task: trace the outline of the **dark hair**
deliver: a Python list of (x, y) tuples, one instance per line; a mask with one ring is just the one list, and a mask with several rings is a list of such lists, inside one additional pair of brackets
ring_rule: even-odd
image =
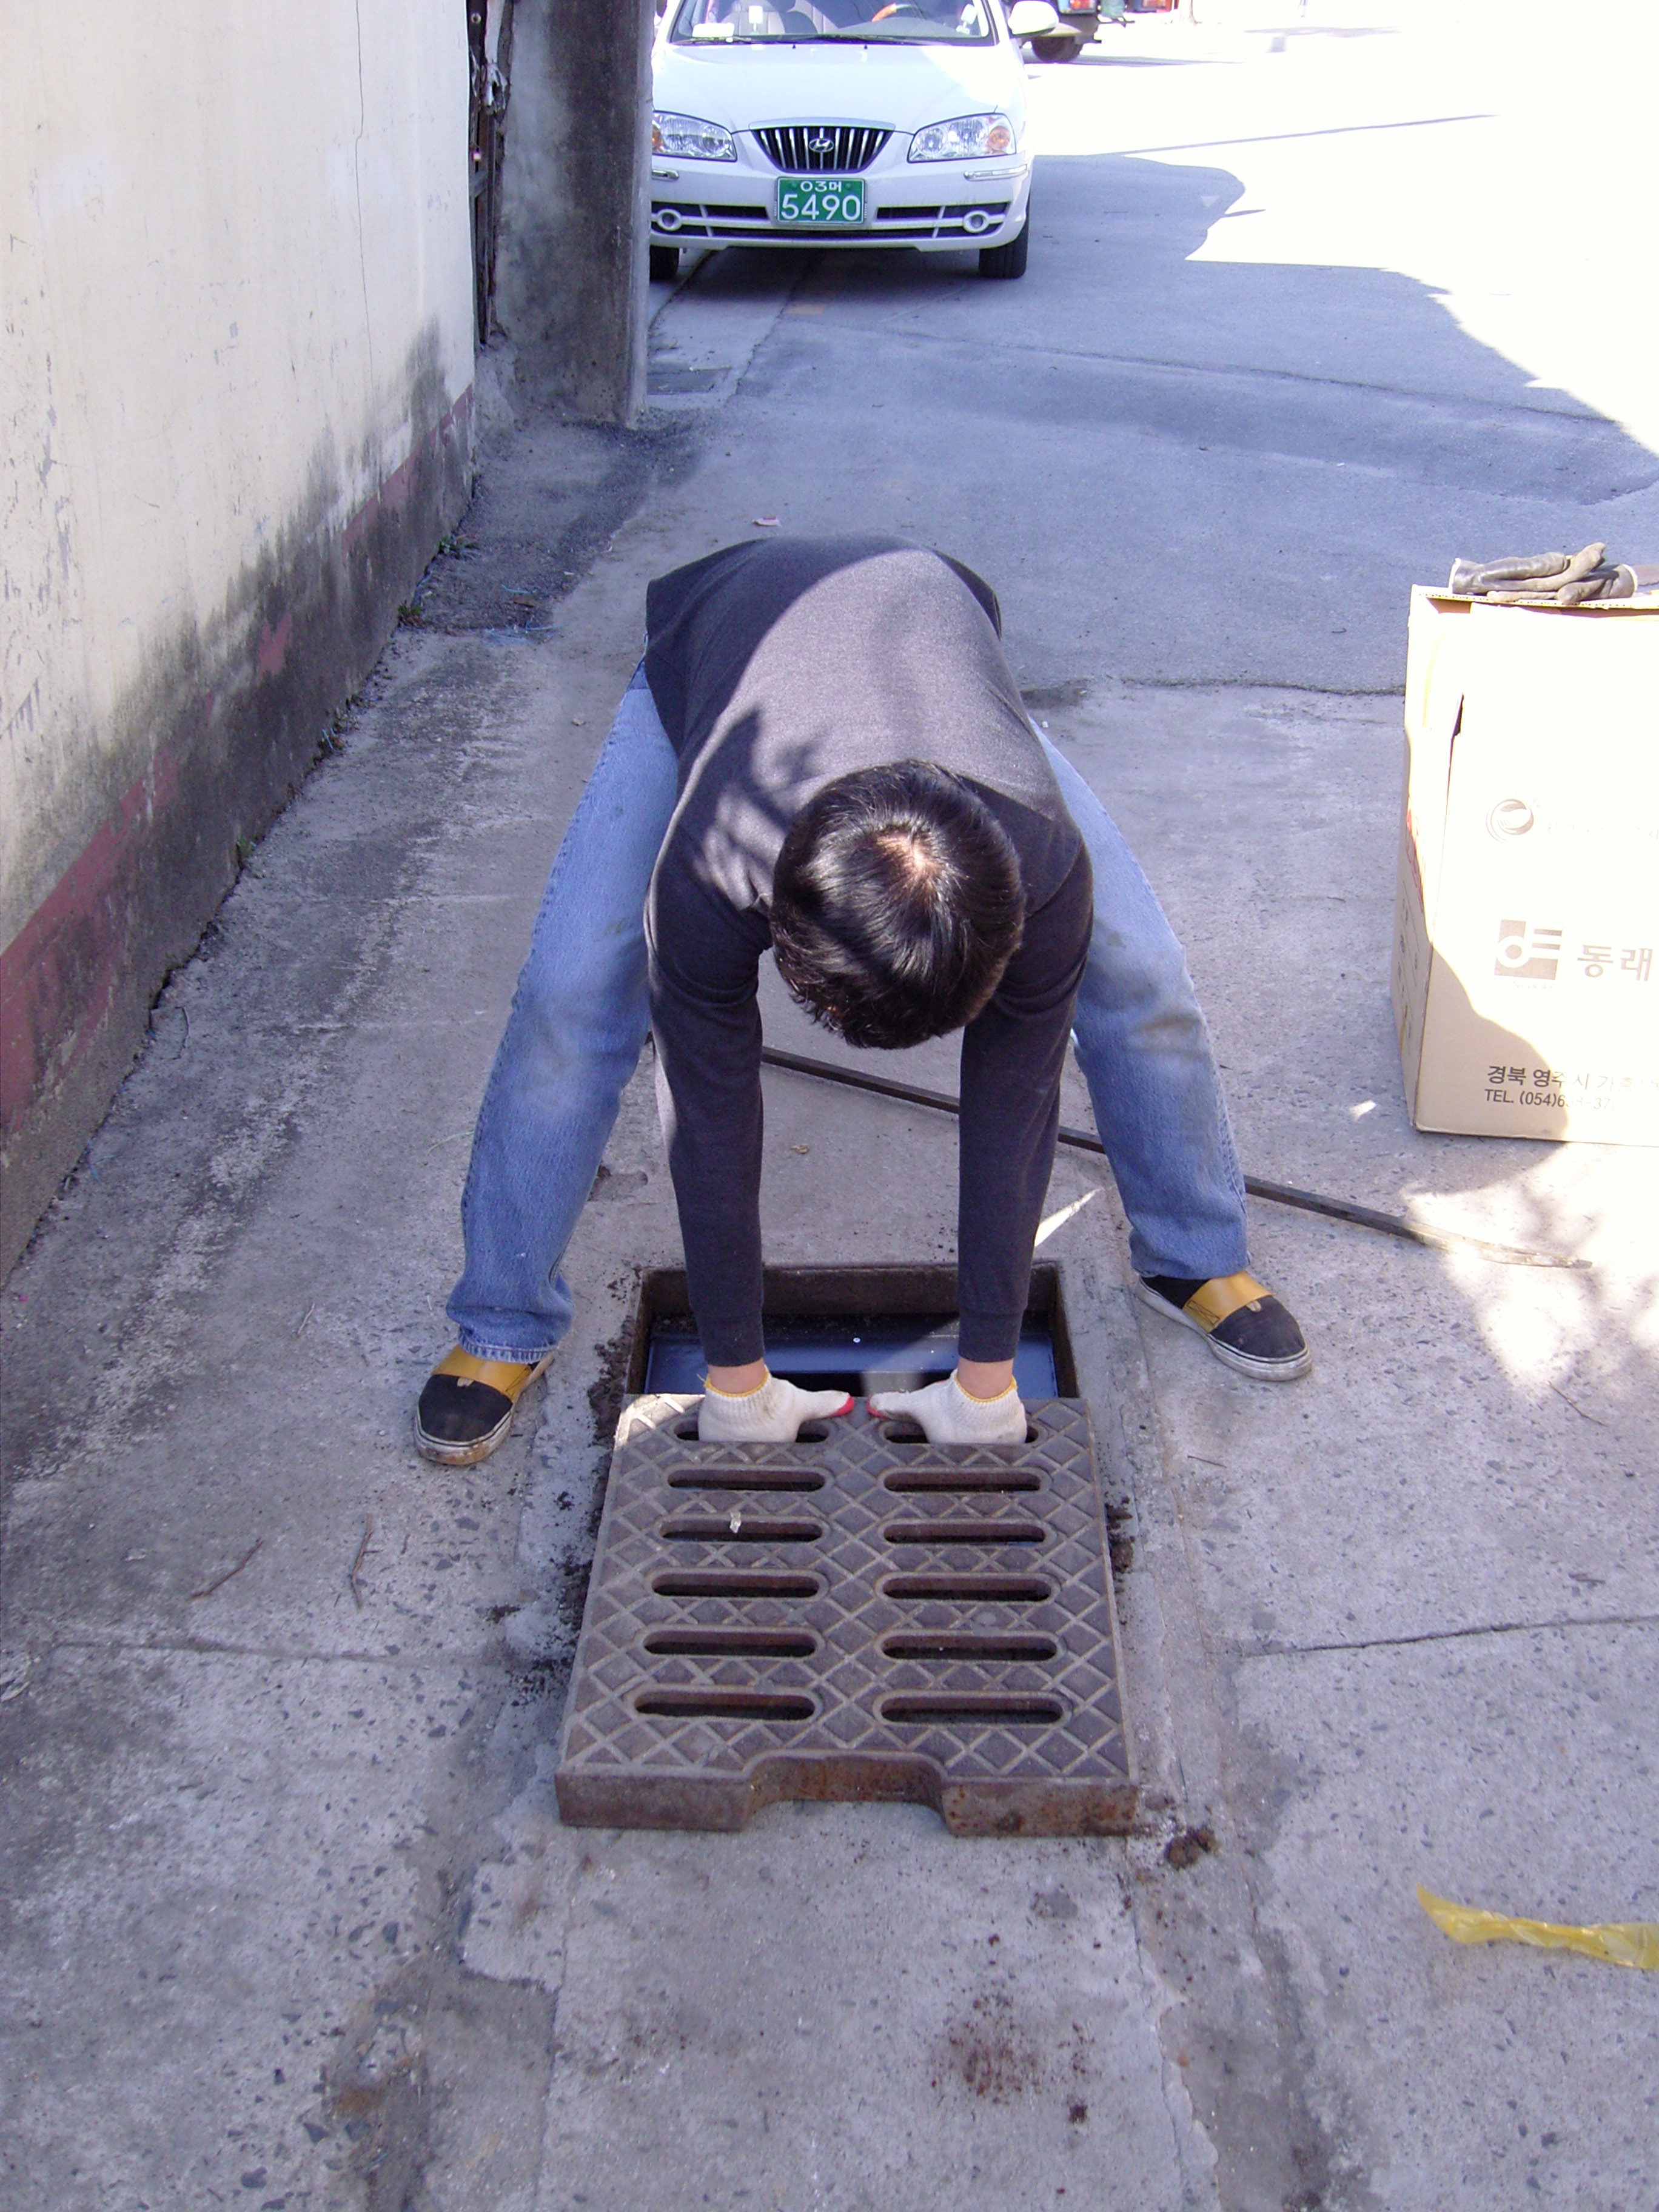
[(975, 1018), (992, 995), (1024, 933), (1024, 898), (1018, 858), (1006, 832), (966, 784), (931, 763), (909, 760), (851, 772), (827, 784), (794, 816), (775, 870), (770, 921), (775, 963), (787, 987), (817, 1020), (857, 1047), (900, 1048), (955, 1030)]

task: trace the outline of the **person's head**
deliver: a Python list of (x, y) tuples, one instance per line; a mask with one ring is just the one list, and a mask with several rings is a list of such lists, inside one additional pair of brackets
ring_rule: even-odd
[(818, 1020), (855, 1046), (899, 1048), (959, 1028), (976, 1016), (991, 997), (1024, 933), (1024, 902), (1018, 858), (1007, 836), (985, 805), (962, 781), (930, 763), (912, 760), (852, 772), (825, 785), (791, 822), (775, 872), (770, 921), (775, 963), (789, 990)]

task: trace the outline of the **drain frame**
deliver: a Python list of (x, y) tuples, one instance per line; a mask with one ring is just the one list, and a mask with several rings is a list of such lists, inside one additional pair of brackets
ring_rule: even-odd
[[(763, 1278), (763, 1321), (845, 1320), (856, 1317), (918, 1319), (952, 1316), (958, 1311), (957, 1274), (953, 1266), (933, 1265), (766, 1268)], [(693, 1317), (684, 1268), (660, 1267), (646, 1270), (640, 1280), (623, 1389), (628, 1396), (646, 1393), (653, 1327), (659, 1321), (685, 1321)], [(1044, 1328), (1052, 1345), (1057, 1397), (1069, 1400), (1079, 1395), (1075, 1358), (1066, 1319), (1059, 1265), (1051, 1261), (1034, 1262), (1024, 1322)]]
[[(958, 1836), (1117, 1833), (1132, 1826), (1139, 1785), (1121, 1702), (1119, 1632), (1092, 1428), (1082, 1401), (1063, 1397), (1030, 1404), (1034, 1442), (983, 1449), (895, 1443), (862, 1402), (819, 1441), (779, 1446), (705, 1444), (680, 1434), (696, 1398), (665, 1395), (632, 1397), (620, 1421), (555, 1777), (561, 1817), (569, 1826), (734, 1831), (777, 1800), (901, 1800), (929, 1804)], [(796, 1312), (823, 1312), (827, 1285), (852, 1312), (906, 1310), (893, 1294), (902, 1279), (918, 1306), (934, 1310), (946, 1269), (792, 1273)], [(633, 1353), (639, 1367), (656, 1301), (683, 1296), (684, 1278), (665, 1269), (646, 1279)], [(1056, 1270), (1043, 1314), (1070, 1368)]]

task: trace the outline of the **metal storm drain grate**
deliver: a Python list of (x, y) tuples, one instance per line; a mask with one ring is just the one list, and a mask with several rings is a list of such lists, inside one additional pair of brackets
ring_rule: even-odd
[(697, 1443), (693, 1398), (654, 1395), (631, 1401), (619, 1425), (556, 1778), (561, 1815), (568, 1825), (733, 1830), (775, 1799), (902, 1799), (930, 1803), (957, 1834), (1076, 1834), (1121, 1832), (1130, 1823), (1136, 1792), (1120, 1703), (1116, 1621), (1088, 1412), (1079, 1401), (1035, 1402), (1024, 1446), (935, 1447), (860, 1406), (787, 1447)]

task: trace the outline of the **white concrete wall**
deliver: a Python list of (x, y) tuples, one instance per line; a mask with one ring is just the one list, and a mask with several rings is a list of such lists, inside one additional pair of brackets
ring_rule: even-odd
[(10, 1), (0, 137), (9, 241), (6, 276), (5, 727), (0, 763), (1, 936), (8, 939), (84, 842), (85, 801), (118, 698), (139, 681), (155, 647), (222, 612), (228, 584), (297, 511), (340, 528), (410, 452), (411, 367), (453, 398), (471, 383), (465, 23), (459, 0), (210, 5), (199, 0), (118, 9), (92, 0), (43, 9)]
[[(183, 901), (161, 952), (180, 957), (223, 891), (238, 836), (262, 829), (330, 714), (366, 670), (447, 519), (469, 462), (472, 329), (464, 0), (153, 0), (0, 3), (0, 211), (3, 211), (3, 481), (0, 496), (0, 946), (6, 949), (7, 1120), (13, 1139), (91, 1054), (105, 1066), (90, 1091), (106, 1097), (132, 1045), (98, 1037), (123, 998), (147, 1000), (158, 981), (155, 915), (133, 907), (149, 840)], [(196, 811), (188, 837), (161, 819), (182, 804)], [(168, 885), (156, 879), (148, 905), (167, 914)]]

